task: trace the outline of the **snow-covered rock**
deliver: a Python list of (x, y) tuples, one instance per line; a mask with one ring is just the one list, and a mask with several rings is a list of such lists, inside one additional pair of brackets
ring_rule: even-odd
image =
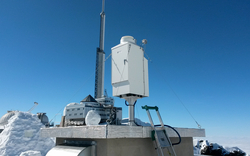
[(3, 156), (18, 156), (23, 152), (29, 151), (32, 150), (33, 152), (36, 151), (40, 152), (40, 156), (45, 156), (46, 154), (55, 144), (54, 140), (51, 138), (42, 138), (39, 136), (40, 128), (43, 128), (44, 126), (37, 117), (37, 115), (25, 112), (18, 112), (8, 120), (8, 124), (5, 127), (5, 128), (0, 135), (0, 155)]
[(246, 153), (237, 147), (224, 147), (216, 143), (211, 143), (207, 140), (197, 140), (197, 143), (194, 143), (194, 154), (197, 155), (201, 154), (204, 155), (222, 156), (246, 156)]

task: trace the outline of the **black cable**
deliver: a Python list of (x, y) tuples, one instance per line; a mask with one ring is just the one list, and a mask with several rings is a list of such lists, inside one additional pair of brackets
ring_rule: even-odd
[[(175, 131), (179, 138), (179, 141), (176, 143), (172, 143), (172, 145), (177, 145), (181, 143), (181, 137), (177, 130), (176, 130), (172, 127), (168, 125), (163, 125), (166, 127), (170, 128)], [(160, 127), (162, 125), (158, 124), (160, 125), (153, 125), (156, 127)]]
[[(126, 99), (125, 101), (125, 105), (128, 106), (129, 106), (129, 103), (128, 105)], [(136, 102), (137, 103), (137, 99), (133, 105), (135, 106)]]
[(126, 99), (125, 101), (125, 105), (128, 106), (129, 106), (127, 103)]

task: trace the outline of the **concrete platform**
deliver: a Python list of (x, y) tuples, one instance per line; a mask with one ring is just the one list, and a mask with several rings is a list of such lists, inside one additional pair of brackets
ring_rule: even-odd
[[(84, 126), (68, 127), (46, 128), (42, 128), (40, 132), (40, 136), (43, 137), (54, 137), (73, 138), (96, 138), (100, 139), (119, 138), (150, 138), (152, 129), (151, 127), (133, 126), (128, 126), (106, 125), (98, 125), (96, 126)], [(182, 128), (175, 128), (179, 133), (182, 137), (205, 137), (205, 129)], [(178, 137), (174, 131), (169, 128), (166, 128), (168, 136), (171, 137)]]
[[(46, 128), (42, 128), (40, 132), (40, 137), (56, 137), (56, 144), (58, 145), (62, 144), (65, 140), (94, 141), (97, 143), (96, 150), (97, 156), (128, 156), (126, 155), (135, 156), (157, 156), (157, 153), (155, 149), (155, 145), (151, 138), (152, 127), (132, 126), (127, 126), (105, 125), (98, 125), (96, 126), (86, 126), (68, 127)], [(180, 128), (175, 128), (179, 133), (183, 141), (178, 145), (174, 146), (175, 151), (177, 156), (193, 156), (193, 137), (205, 137), (205, 129)], [(167, 133), (169, 137), (172, 142), (178, 142), (178, 137), (172, 129), (166, 128)], [(165, 148), (164, 152), (166, 156), (169, 154)]]

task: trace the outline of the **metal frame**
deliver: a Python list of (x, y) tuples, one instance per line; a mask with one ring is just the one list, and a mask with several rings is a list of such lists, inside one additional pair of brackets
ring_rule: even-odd
[[(164, 154), (162, 148), (165, 148), (165, 146), (168, 150), (169, 155), (170, 155), (174, 154), (172, 155), (176, 156), (176, 154), (173, 148), (171, 141), (168, 136), (164, 126), (164, 124), (161, 117), (159, 112), (159, 108), (157, 106), (153, 107), (145, 105), (146, 106), (142, 106), (142, 109), (146, 109), (147, 114), (150, 121), (150, 123), (155, 133), (154, 135), (155, 139), (155, 143), (157, 147), (157, 152), (159, 156), (161, 154), (163, 156), (164, 156)], [(156, 129), (153, 122), (151, 115), (149, 111), (150, 109), (155, 110), (156, 110), (157, 115), (161, 124), (161, 126), (160, 130), (156, 130)]]

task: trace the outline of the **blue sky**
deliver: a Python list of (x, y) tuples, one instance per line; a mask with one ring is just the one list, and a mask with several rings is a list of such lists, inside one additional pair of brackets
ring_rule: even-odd
[[(250, 67), (250, 4), (250, 0), (233, 1), (223, 0), (217, 1), (213, 0), (145, 1), (140, 0), (114, 1), (107, 0), (105, 9), (106, 17), (105, 51), (107, 57), (111, 52), (111, 48), (119, 43), (121, 37), (127, 35), (135, 36), (139, 45), (142, 39), (147, 39), (146, 52), (150, 58), (149, 67), (149, 81), (150, 97), (138, 100), (136, 108), (136, 117), (144, 121), (148, 121), (146, 113), (140, 106), (147, 105), (157, 105), (160, 109), (165, 124), (178, 127), (198, 128), (196, 124), (182, 104), (183, 103), (192, 115), (206, 131), (206, 136), (230, 136), (249, 137), (250, 122), (250, 75), (249, 71)], [(94, 77), (96, 50), (99, 44), (99, 15), (101, 11), (101, 0), (93, 0), (89, 1), (79, 0), (27, 0), (19, 1), (9, 0), (0, 2), (0, 101), (1, 105), (0, 116), (4, 115), (7, 110), (14, 110), (27, 111), (32, 107), (34, 102), (40, 103), (33, 112), (46, 112), (51, 120), (59, 112), (54, 121), (59, 122), (65, 105), (70, 102), (79, 102), (89, 94), (94, 95)], [(111, 60), (107, 59), (105, 70), (105, 87), (110, 95), (112, 95), (111, 78)], [(124, 100), (115, 97), (115, 105), (123, 108), (123, 117), (127, 117), (127, 109), (124, 104)], [(155, 115), (155, 121), (159, 121)]]

